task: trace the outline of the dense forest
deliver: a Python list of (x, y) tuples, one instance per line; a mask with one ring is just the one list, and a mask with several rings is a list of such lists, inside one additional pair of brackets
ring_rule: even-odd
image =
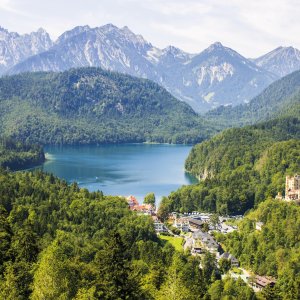
[[(276, 288), (271, 292), (268, 299), (300, 299), (300, 237), (299, 233), (300, 227), (300, 206), (276, 200), (267, 200), (259, 205), (257, 209), (249, 212), (239, 225), (239, 230), (223, 236), (219, 236), (219, 240), (226, 248), (229, 251), (239, 258), (241, 265), (245, 268), (261, 275), (268, 275), (277, 278)], [(262, 226), (261, 230), (256, 230), (256, 222), (262, 222)]]
[(195, 210), (217, 212), (224, 215), (229, 214), (241, 214), (254, 207), (269, 197), (275, 197), (278, 192), (284, 193), (285, 175), (300, 172), (300, 119), (289, 117), (270, 121), (256, 125), (240, 128), (229, 129), (204, 142), (193, 147), (186, 161), (186, 169), (201, 180), (197, 185), (184, 186), (163, 199), (160, 205), (159, 212), (161, 216), (165, 216), (170, 212), (174, 211), (189, 212)]
[[(0, 169), (0, 299), (12, 300), (19, 299), (45, 299), (49, 300), (66, 299), (112, 299), (141, 299), (178, 300), (215, 299), (216, 292), (220, 292), (229, 299), (240, 296), (244, 299), (255, 299), (254, 293), (245, 283), (228, 280), (220, 281), (220, 273), (215, 262), (214, 256), (208, 253), (201, 260), (201, 267), (199, 258), (175, 251), (172, 245), (159, 239), (154, 230), (153, 222), (149, 216), (138, 216), (129, 210), (124, 198), (105, 196), (100, 192), (89, 192), (85, 189), (80, 189), (76, 183), (69, 185), (64, 181), (39, 171), (11, 173)], [(215, 282), (223, 288), (215, 290), (213, 286)]]
[(255, 124), (255, 123), (265, 121), (279, 117), (290, 116), (298, 117), (300, 114), (300, 71), (292, 73), (268, 86), (262, 93), (254, 98), (248, 103), (239, 105), (234, 107), (228, 106), (222, 106), (209, 112), (205, 116), (206, 120), (216, 123), (220, 126), (225, 127), (248, 125)]
[(19, 142), (17, 142), (9, 138), (0, 138), (0, 167), (4, 168), (8, 168), (11, 170), (18, 170), (35, 166), (40, 164), (45, 161), (45, 156), (42, 147), (36, 145), (26, 144)]
[[(271, 296), (258, 295), (259, 299), (299, 299), (300, 269), (299, 237), (300, 215), (299, 207), (272, 200), (278, 192), (284, 193), (285, 175), (300, 172), (300, 85), (300, 72), (295, 72), (272, 85), (248, 104), (232, 108), (220, 108), (201, 118), (187, 105), (177, 100), (164, 89), (151, 81), (93, 68), (80, 68), (58, 73), (28, 73), (0, 78), (0, 134), (10, 138), (0, 139), (0, 300), (47, 299), (54, 300), (133, 299), (183, 300), (256, 299), (254, 292), (241, 280), (221, 279), (222, 271), (218, 266), (213, 255), (206, 253), (202, 258), (178, 251), (169, 243), (158, 237), (150, 216), (140, 216), (129, 210), (125, 199), (79, 188), (76, 182), (70, 185), (52, 175), (41, 172), (10, 172), (7, 168), (14, 170), (25, 168), (41, 163), (45, 159), (42, 147), (34, 144), (87, 144), (136, 142), (201, 143), (194, 146), (185, 164), (186, 170), (200, 179), (198, 184), (182, 187), (162, 200), (157, 214), (163, 221), (171, 211), (188, 212), (196, 210), (214, 212), (221, 214), (246, 214), (246, 218), (238, 224), (239, 230), (226, 236), (216, 235), (223, 246), (238, 258), (242, 266), (258, 274), (275, 276), (279, 281)], [(241, 128), (231, 128), (207, 140), (221, 128), (250, 124), (263, 120), (269, 121)], [(264, 222), (261, 232), (255, 229), (256, 222)], [(154, 195), (147, 195), (146, 203), (153, 202)]]
[(69, 70), (62, 73), (26, 73), (0, 79), (0, 134), (14, 138), (20, 141), (44, 144), (81, 144), (104, 143), (141, 142), (195, 143), (204, 140), (215, 131), (212, 126), (205, 122), (186, 104), (176, 99), (164, 89), (158, 85), (148, 80), (135, 78), (127, 75), (110, 72), (97, 68), (82, 68)]

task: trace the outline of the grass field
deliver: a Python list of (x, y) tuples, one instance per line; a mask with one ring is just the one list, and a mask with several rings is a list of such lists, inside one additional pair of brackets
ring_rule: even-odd
[(183, 247), (182, 244), (183, 238), (181, 237), (165, 236), (161, 235), (159, 236), (161, 240), (168, 242), (170, 242), (174, 247), (177, 251), (183, 251)]

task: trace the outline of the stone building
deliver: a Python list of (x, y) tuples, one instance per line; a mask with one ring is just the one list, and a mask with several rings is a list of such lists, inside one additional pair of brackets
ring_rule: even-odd
[(285, 199), (287, 201), (291, 201), (300, 200), (300, 175), (297, 174), (293, 176), (286, 176), (286, 182)]

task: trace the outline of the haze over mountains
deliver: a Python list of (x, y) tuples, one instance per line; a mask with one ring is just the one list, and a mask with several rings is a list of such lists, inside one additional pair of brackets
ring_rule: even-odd
[(119, 28), (110, 24), (92, 29), (88, 26), (80, 26), (63, 33), (54, 43), (43, 29), (29, 35), (20, 35), (16, 33), (10, 33), (6, 30), (0, 28), (0, 74), (12, 74), (35, 71), (63, 71), (75, 67), (94, 66), (152, 80), (160, 84), (176, 97), (188, 103), (197, 111), (203, 112), (221, 105), (235, 105), (249, 101), (275, 80), (300, 68), (300, 57), (298, 49), (280, 47), (269, 53), (257, 59), (247, 59), (235, 51), (217, 42), (213, 44), (199, 54), (190, 54), (172, 46), (162, 49), (157, 48), (140, 36), (130, 31), (128, 27)]

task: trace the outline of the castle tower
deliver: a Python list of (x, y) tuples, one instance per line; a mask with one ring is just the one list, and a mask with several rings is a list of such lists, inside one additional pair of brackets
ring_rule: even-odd
[(289, 201), (296, 200), (300, 200), (300, 175), (297, 174), (293, 176), (286, 176), (286, 183), (285, 196), (285, 200)]

